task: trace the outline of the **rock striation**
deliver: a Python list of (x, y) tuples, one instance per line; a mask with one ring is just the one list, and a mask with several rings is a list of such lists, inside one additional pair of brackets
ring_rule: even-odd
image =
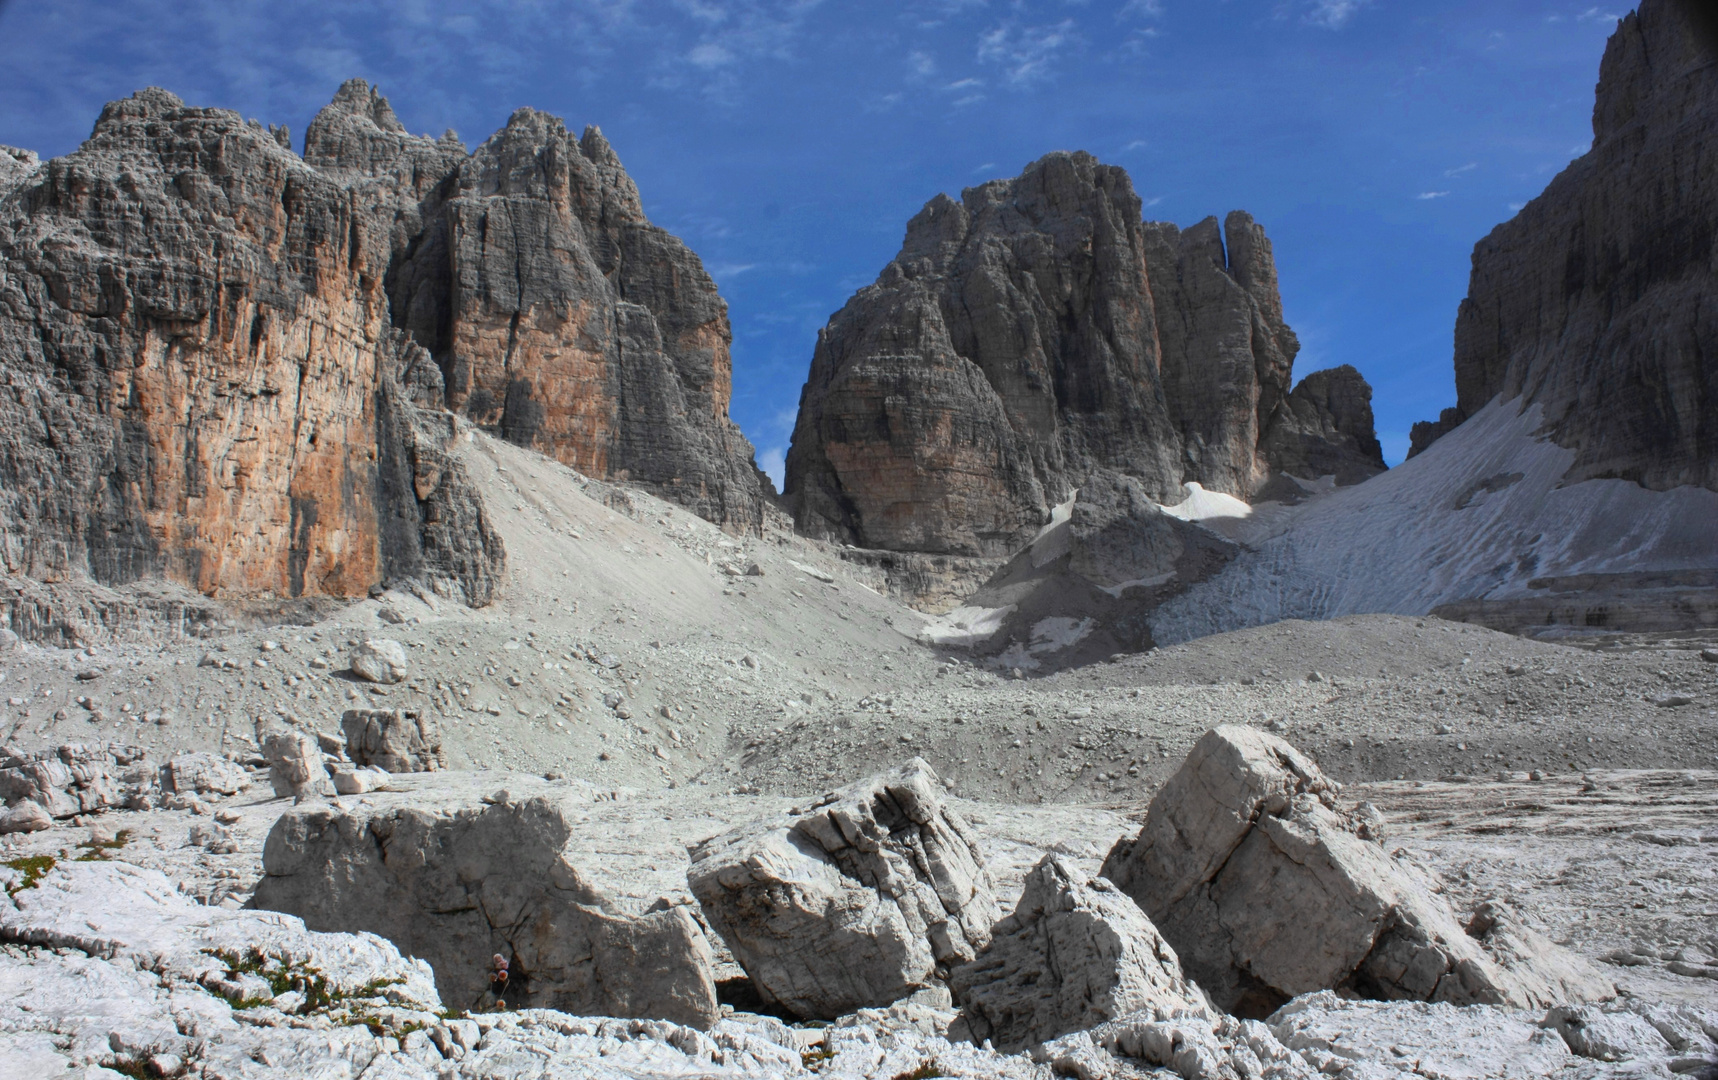
[(383, 283), (391, 256), (389, 230), (378, 227), (356, 192), (307, 166), (265, 129), (227, 110), (190, 108), (166, 91), (151, 89), (108, 105), (81, 149), (13, 176), (0, 208), (0, 414), (7, 435), (0, 453), (0, 555), (7, 571), (49, 581), (78, 578), (112, 586), (160, 576), (218, 597), (354, 595), (387, 578), (428, 577), (448, 593), (480, 605), (492, 597), (504, 555), (475, 494), (446, 450), (454, 431), (439, 406), (439, 376), (426, 354), (390, 325)]
[(437, 140), (407, 134), (384, 98), (361, 80), (349, 81), (310, 125), (301, 159), (284, 132), (150, 88), (108, 106), (79, 150), (49, 162), (9, 148), (0, 153), (0, 513), (0, 571), (43, 582), (109, 587), (163, 579), (220, 600), (362, 596), (376, 584), (416, 580), (479, 607), (493, 599), (506, 563), (503, 545), (452, 447), (460, 414), (594, 475), (638, 482), (731, 528), (759, 529), (765, 489), (746, 442), (726, 416), (731, 384), (726, 308), (695, 254), (644, 218), (636, 189), (596, 129), (575, 140), (557, 119), (526, 109), (472, 155), (451, 132)]
[(1700, 5), (1645, 0), (1618, 23), (1601, 62), (1593, 118), (1593, 144), (1518, 213), (1475, 245), (1468, 294), (1459, 307), (1455, 335), (1456, 412), (1421, 430), (1415, 449), (1422, 450), (1455, 419), (1474, 415), (1496, 397), (1544, 407), (1544, 427), (1559, 444), (1577, 451), (1567, 479), (1622, 478), (1659, 491), (1690, 483), (1718, 491), (1718, 245), (1718, 56), (1697, 30)]
[[(631, 481), (723, 525), (754, 532), (762, 527), (764, 492), (774, 490), (753, 463), (751, 447), (727, 415), (732, 385), (728, 309), (699, 259), (682, 242), (644, 217), (638, 190), (600, 130), (592, 125), (576, 138), (559, 118), (526, 107), (452, 170), (419, 209), (423, 224), (392, 272), (390, 292), (396, 320), (435, 357), (446, 379), (448, 406), (519, 445), (537, 449), (591, 476)], [(307, 161), (373, 171), (388, 155), (371, 149), (407, 136), (376, 97), (312, 127)]]
[(1249, 498), (1280, 472), (1358, 480), (1384, 468), (1370, 429), (1369, 390), (1352, 370), (1331, 373), (1294, 399), (1290, 374), (1299, 343), (1283, 318), (1271, 245), (1258, 223), (1241, 211), (1185, 229), (1141, 220), (1141, 204), (1126, 173), (1082, 153), (1053, 153), (1033, 163), (1018, 177), (965, 190), (959, 202), (939, 194), (910, 222), (900, 254), (820, 331), (788, 458), (785, 498), (802, 532), (864, 547), (970, 556), (1008, 555), (1048, 520), (1050, 510), (1098, 468), (1136, 477), (1155, 500), (1172, 502), (1189, 482)]
[(500, 953), (511, 962), (510, 1003), (582, 1014), (663, 1019), (707, 1029), (718, 1017), (710, 945), (699, 924), (684, 906), (661, 905), (640, 916), (619, 910), (564, 853), (587, 800), (572, 792), (514, 799), (505, 789), (474, 805), (360, 805), (348, 811), (322, 806), (289, 811), (276, 822), (266, 842), (255, 907), (298, 915), (311, 927), (375, 933), (430, 964), (443, 1000), (471, 1008), (487, 987), (487, 958)]
[(992, 883), (970, 828), (942, 799), (940, 779), (927, 763), (917, 757), (901, 768), (824, 795), (808, 807), (741, 826), (693, 847), (687, 881), (705, 914), (763, 997), (804, 1018), (830, 1019), (859, 1008), (886, 1006), (947, 976), (951, 968), (971, 960), (988, 941), (998, 914)]
[(1101, 872), (1136, 900), (1173, 946), (1187, 970), (1219, 1008), (1242, 1015), (1265, 1015), (1292, 997), (1324, 989), (1340, 989), (1361, 997), (1536, 1007), (1611, 998), (1616, 989), (1591, 966), (1524, 927), (1504, 906), (1488, 902), (1462, 923), (1426, 873), (1401, 851), (1387, 852), (1382, 842), (1383, 819), (1371, 806), (1341, 803), (1336, 785), (1287, 742), (1255, 729), (1226, 725), (1208, 732), (1154, 798), (1139, 836), (1117, 842)]
[(1103, 878), (1091, 879), (1057, 855), (1047, 855), (1028, 875), (1016, 911), (993, 927), (991, 940), (972, 962), (955, 969), (948, 980), (950, 989), (974, 1043), (990, 1042), (1005, 1053), (1128, 1015), (1145, 1014), (1155, 1021), (1180, 1017), (1210, 1018), (1209, 1006), (1201, 990), (1184, 976), (1174, 951), (1131, 900)]

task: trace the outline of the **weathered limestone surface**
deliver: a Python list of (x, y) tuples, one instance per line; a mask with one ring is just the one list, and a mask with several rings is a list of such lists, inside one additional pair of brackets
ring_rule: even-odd
[(346, 742), (346, 753), (358, 767), (371, 766), (390, 773), (437, 771), (446, 768), (446, 756), (442, 747), (440, 726), (432, 716), (420, 711), (353, 709), (343, 713), (341, 726)]
[[(448, 406), (515, 443), (538, 449), (591, 476), (636, 482), (718, 523), (754, 531), (761, 529), (765, 479), (752, 463), (752, 448), (727, 416), (731, 390), (731, 336), (725, 304), (698, 257), (676, 238), (646, 220), (636, 187), (597, 127), (576, 138), (558, 117), (520, 108), (504, 127), (458, 165), (422, 207), (423, 227), (395, 270), (389, 287), (396, 319), (433, 354), (446, 376)], [(364, 161), (375, 156), (368, 147), (391, 136), (385, 116), (375, 130), (342, 140), (361, 148), (346, 155)], [(366, 116), (357, 115), (350, 125), (364, 129)]]
[(942, 783), (926, 761), (916, 758), (899, 769), (827, 794), (803, 809), (743, 825), (692, 848), (688, 883), (706, 915), (761, 994), (803, 1017), (830, 1019), (855, 1009), (887, 1005), (946, 976), (952, 967), (971, 960), (987, 942), (998, 913), (991, 882), (971, 828), (942, 800)]
[(459, 413), (596, 476), (639, 482), (730, 528), (760, 529), (766, 483), (727, 413), (731, 387), (727, 309), (695, 254), (644, 218), (636, 189), (597, 130), (575, 140), (558, 119), (524, 109), (473, 155), (450, 132), (437, 140), (408, 134), (377, 91), (354, 79), (314, 118), (300, 159), (284, 133), (222, 109), (193, 108), (158, 88), (109, 104), (82, 148), (52, 162), (8, 148), (0, 152), (0, 480), (0, 571), (45, 582), (117, 587), (161, 578), (219, 600), (361, 596), (378, 583), (416, 579), (475, 606), (492, 600), (504, 569), (504, 549), (451, 447)]
[(1131, 900), (1103, 878), (1091, 879), (1063, 859), (1048, 854), (1028, 876), (1016, 911), (993, 927), (991, 940), (973, 961), (954, 970), (948, 984), (974, 1042), (989, 1041), (1004, 1053), (1126, 1015), (1145, 1014), (1158, 1020), (1184, 1016), (1207, 1017), (1211, 1014), (1203, 993), (1183, 973), (1174, 951)]
[(1105, 861), (1102, 873), (1135, 899), (1176, 950), (1186, 969), (1220, 1008), (1244, 1015), (1264, 1015), (1291, 996), (1340, 987), (1364, 997), (1539, 1007), (1614, 997), (1615, 988), (1588, 964), (1530, 931), (1499, 905), (1485, 905), (1463, 926), (1428, 873), (1381, 843), (1382, 818), (1369, 805), (1345, 805), (1315, 764), (1283, 740), (1252, 728), (1225, 725), (1208, 732), (1155, 797), (1138, 837), (1118, 842)]
[(496, 952), (512, 960), (513, 1003), (583, 1014), (664, 1019), (707, 1029), (719, 1016), (708, 941), (687, 908), (671, 905), (637, 917), (620, 912), (563, 853), (573, 836), (572, 820), (589, 799), (581, 794), (539, 795), (517, 801), (501, 791), (483, 804), (458, 806), (308, 807), (283, 814), (268, 836), (255, 906), (299, 915), (311, 927), (376, 933), (431, 964), (443, 999), (464, 1008), (474, 1005), (487, 986), (488, 960)]
[(400, 683), (408, 676), (409, 662), (403, 645), (396, 640), (380, 638), (365, 639), (351, 651), (350, 667), (354, 675), (369, 682), (388, 684)]
[[(1578, 452), (1568, 480), (1615, 476), (1661, 490), (1689, 483), (1718, 490), (1718, 212), (1718, 58), (1689, 21), (1702, 6), (1667, 0), (1646, 0), (1620, 21), (1601, 62), (1593, 116), (1593, 144), (1517, 214), (1475, 245), (1468, 293), (1456, 317), (1455, 364), (1458, 415), (1473, 415), (1498, 395), (1545, 407), (1546, 426), (1557, 442)], [(1428, 427), (1420, 450), (1439, 432)]]
[(503, 562), (499, 543), (461, 472), (442, 451), (453, 429), (420, 412), (440, 404), (437, 372), (391, 324), (384, 284), (394, 239), (373, 213), (373, 199), (308, 166), (260, 126), (226, 110), (191, 108), (166, 91), (150, 89), (106, 107), (89, 140), (75, 153), (14, 173), (0, 207), (0, 459), (0, 556), (7, 571), (50, 581), (78, 578), (112, 586), (158, 575), (216, 597), (355, 595), (386, 578), (425, 577), (474, 604), (488, 602)]
[(1249, 498), (1277, 472), (1330, 467), (1345, 479), (1362, 478), (1384, 467), (1370, 439), (1369, 389), (1338, 377), (1341, 392), (1310, 391), (1289, 409), (1291, 365), (1299, 343), (1284, 322), (1270, 245), (1259, 225), (1241, 211), (1187, 229), (1141, 221), (1141, 204), (1125, 172), (1082, 153), (1054, 153), (1028, 166), (1021, 176), (965, 190), (960, 203), (939, 194), (910, 222), (900, 254), (820, 332), (788, 459), (785, 497), (802, 531), (864, 547), (970, 556), (1008, 555), (1046, 521), (1051, 507), (1100, 467), (1138, 478), (1158, 501), (1173, 501), (1186, 481)]
[(262, 746), (263, 756), (269, 761), (271, 786), (276, 797), (292, 797), (298, 801), (317, 792), (318, 785), (327, 780), (328, 776), (322, 752), (316, 739), (308, 733), (296, 729), (270, 735)]
[(163, 793), (213, 793), (231, 795), (251, 787), (251, 779), (245, 769), (227, 758), (207, 752), (190, 752), (176, 755), (163, 765), (160, 772), (159, 783)]

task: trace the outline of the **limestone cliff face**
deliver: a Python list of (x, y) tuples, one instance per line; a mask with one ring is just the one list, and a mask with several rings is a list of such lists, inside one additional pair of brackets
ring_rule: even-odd
[(391, 289), (396, 317), (435, 356), (446, 376), (449, 406), (514, 442), (538, 449), (590, 475), (636, 482), (719, 523), (756, 531), (762, 525), (764, 479), (752, 463), (752, 449), (727, 415), (731, 391), (730, 331), (725, 303), (694, 252), (644, 217), (638, 191), (600, 131), (592, 126), (576, 139), (556, 117), (523, 108), (444, 181), (423, 207), (424, 227), (396, 268)]
[(165, 91), (147, 90), (106, 107), (90, 139), (73, 155), (13, 170), (0, 205), (0, 547), (6, 571), (51, 581), (86, 577), (107, 586), (159, 575), (216, 596), (353, 596), (390, 577), (426, 576), (473, 603), (487, 602), (503, 564), (500, 542), (442, 444), (453, 432), (420, 410), (440, 396), (434, 368), (391, 324), (383, 283), (391, 255), (387, 231), (375, 229), (360, 194), (307, 166), (273, 133), (226, 110), (189, 108)]
[[(1250, 216), (1239, 212), (1186, 229), (1141, 221), (1141, 204), (1125, 172), (1082, 153), (1054, 153), (1028, 166), (1021, 176), (966, 190), (960, 202), (938, 195), (909, 223), (902, 251), (873, 284), (856, 294), (819, 335), (787, 463), (786, 499), (802, 531), (866, 547), (985, 556), (1008, 554), (1047, 521), (1049, 509), (1100, 468), (1135, 478), (1154, 499), (1174, 501), (1187, 480), (1246, 498), (1277, 474), (1340, 458), (1344, 482), (1383, 469), (1381, 458), (1353, 438), (1322, 457), (1300, 444), (1361, 420), (1352, 407), (1344, 420), (1319, 412), (1330, 396), (1304, 398), (1310, 417), (1289, 411), (1290, 373), (1298, 343), (1283, 319), (1270, 243)], [(1366, 399), (1364, 438), (1371, 439), (1368, 387), (1352, 387)], [(1275, 444), (1295, 448), (1279, 465), (1269, 454)], [(1292, 430), (1271, 443), (1269, 433), (1285, 425)]]
[(354, 596), (390, 579), (417, 578), (477, 605), (492, 598), (505, 563), (500, 539), (450, 449), (457, 411), (597, 476), (638, 481), (728, 526), (758, 528), (765, 484), (726, 412), (730, 389), (727, 310), (694, 254), (644, 219), (636, 190), (596, 130), (575, 141), (555, 119), (525, 109), (473, 155), (450, 133), (437, 140), (408, 134), (378, 92), (355, 79), (311, 123), (302, 160), (284, 131), (150, 89), (108, 107), (79, 151), (48, 163), (9, 148), (0, 154), (0, 553), (5, 573), (110, 586), (159, 577), (216, 598)]
[[(1643, 0), (1638, 11), (1621, 20), (1602, 57), (1593, 121), (1594, 145), (1512, 218), (1475, 246), (1468, 296), (1460, 306), (1454, 340), (1458, 417), (1472, 415), (1498, 395), (1544, 406), (1549, 432), (1561, 445), (1578, 450), (1568, 480), (1616, 476), (1659, 490), (1690, 483), (1718, 490), (1718, 111), (1718, 57), (1691, 25), (1694, 6), (1666, 0)], [(1440, 429), (1424, 428), (1421, 450)]]

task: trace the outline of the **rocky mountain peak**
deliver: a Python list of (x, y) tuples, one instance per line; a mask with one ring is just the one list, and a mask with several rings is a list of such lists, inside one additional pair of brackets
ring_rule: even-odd
[(1244, 498), (1258, 493), (1278, 471), (1341, 460), (1344, 483), (1384, 468), (1344, 434), (1340, 449), (1273, 462), (1269, 447), (1299, 445), (1359, 420), (1356, 409), (1340, 425), (1309, 396), (1299, 414), (1286, 408), (1297, 341), (1283, 318), (1272, 249), (1263, 229), (1245, 212), (1206, 220), (1186, 230), (1141, 220), (1141, 203), (1126, 172), (1083, 152), (1054, 152), (1030, 164), (1018, 176), (935, 197), (909, 222), (900, 252), (873, 284), (859, 291), (820, 334), (787, 463), (786, 497), (801, 530), (861, 546), (968, 556), (997, 556), (1011, 551), (1046, 522), (1050, 509), (1099, 469), (1136, 478), (1154, 499), (1173, 503), (1189, 480)]

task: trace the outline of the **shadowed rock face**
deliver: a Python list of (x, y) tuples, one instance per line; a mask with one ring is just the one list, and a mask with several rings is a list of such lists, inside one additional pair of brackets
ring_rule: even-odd
[[(1475, 246), (1468, 297), (1460, 305), (1454, 343), (1459, 414), (1472, 415), (1498, 395), (1544, 405), (1548, 430), (1560, 444), (1578, 450), (1569, 480), (1617, 476), (1657, 490), (1690, 483), (1718, 490), (1718, 180), (1718, 58), (1689, 21), (1694, 5), (1648, 0), (1618, 24), (1602, 60), (1593, 118), (1594, 146), (1553, 180), (1541, 195)], [(1425, 445), (1440, 431), (1427, 427)]]
[(504, 562), (501, 548), (463, 474), (445, 452), (453, 428), (429, 409), (440, 405), (440, 378), (426, 356), (390, 326), (382, 285), (392, 248), (385, 210), (402, 199), (390, 186), (344, 184), (311, 168), (280, 144), (283, 137), (226, 110), (189, 108), (168, 92), (150, 89), (106, 107), (89, 140), (73, 154), (34, 167), (17, 155), (0, 184), (0, 552), (6, 571), (52, 581), (80, 578), (113, 585), (161, 575), (217, 597), (353, 595), (391, 577), (424, 576), (472, 603), (488, 602)]
[(0, 570), (44, 580), (120, 585), (159, 576), (217, 598), (355, 596), (384, 581), (419, 577), (474, 605), (491, 600), (505, 563), (500, 540), (449, 447), (456, 433), (451, 409), (595, 475), (637, 481), (726, 526), (758, 528), (764, 488), (747, 444), (726, 416), (730, 386), (726, 308), (695, 255), (643, 217), (636, 190), (595, 128), (576, 141), (555, 118), (524, 109), (472, 156), (451, 132), (436, 140), (407, 134), (382, 96), (355, 79), (311, 123), (302, 160), (285, 133), (151, 89), (109, 105), (80, 150), (44, 164), (23, 150), (0, 154)]
[[(1213, 217), (1187, 230), (1144, 221), (1127, 173), (1082, 153), (1054, 153), (1034, 163), (1019, 177), (965, 190), (960, 203), (939, 194), (910, 222), (900, 255), (821, 330), (787, 462), (786, 498), (803, 532), (867, 547), (981, 556), (1006, 555), (1042, 525), (1052, 507), (1097, 468), (1135, 477), (1160, 501), (1177, 497), (1186, 480), (1245, 497), (1259, 490), (1276, 471), (1309, 467), (1320, 456), (1298, 448), (1280, 465), (1271, 458), (1265, 435), (1284, 422), (1308, 437), (1348, 428), (1356, 418), (1295, 417), (1285, 411), (1297, 341), (1283, 320), (1269, 240), (1246, 213), (1231, 213), (1221, 228)], [(1382, 470), (1382, 460), (1353, 448), (1338, 471), (1344, 479)], [(1366, 418), (1364, 437), (1370, 439), (1369, 389), (1359, 382)]]

